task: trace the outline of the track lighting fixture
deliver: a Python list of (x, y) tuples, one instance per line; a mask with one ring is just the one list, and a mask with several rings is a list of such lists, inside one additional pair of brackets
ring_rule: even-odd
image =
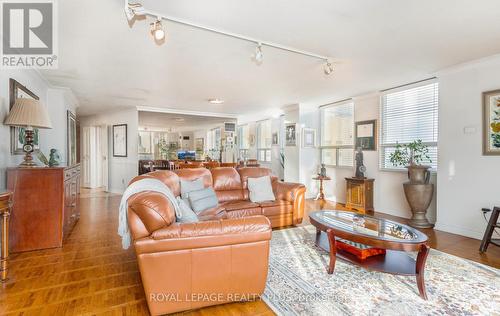
[(261, 65), (263, 62), (263, 58), (264, 58), (262, 50), (262, 45), (261, 43), (257, 43), (256, 49), (254, 54), (253, 59), (257, 65)]
[(162, 44), (165, 40), (166, 33), (161, 22), (164, 20), (189, 26), (206, 31), (221, 35), (230, 37), (257, 44), (255, 52), (252, 56), (252, 60), (258, 65), (262, 65), (264, 54), (263, 56), (262, 46), (272, 47), (271, 48), (306, 56), (316, 59), (323, 60), (325, 63), (323, 68), (325, 75), (329, 75), (333, 73), (334, 67), (328, 56), (326, 56), (271, 42), (267, 41), (262, 41), (258, 39), (235, 33), (202, 25), (181, 19), (166, 15), (162, 13), (146, 9), (139, 3), (128, 3), (129, 0), (125, 0), (125, 13), (130, 25), (136, 16), (142, 16), (157, 17), (157, 20), (153, 23), (151, 23), (151, 34), (157, 44)]
[(142, 4), (138, 3), (130, 3), (126, 2), (124, 10), (128, 21), (131, 22), (134, 18), (136, 16), (142, 16), (146, 15), (146, 12)]
[(328, 60), (326, 60), (326, 64), (324, 66), (324, 72), (326, 75), (330, 75), (334, 70), (334, 68), (330, 61)]
[(151, 29), (150, 31), (152, 36), (154, 37), (155, 41), (160, 41), (164, 40), (165, 36), (165, 32), (163, 28), (163, 26), (161, 22), (161, 18), (159, 16), (155, 22), (150, 24), (151, 25)]

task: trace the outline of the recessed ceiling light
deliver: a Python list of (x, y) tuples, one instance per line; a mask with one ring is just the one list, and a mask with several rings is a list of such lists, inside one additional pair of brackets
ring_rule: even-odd
[(222, 104), (226, 101), (216, 98), (212, 98), (214, 99), (209, 99), (208, 102), (212, 104)]
[(184, 122), (185, 120), (186, 119), (179, 117), (177, 117), (173, 119), (174, 121), (179, 122)]

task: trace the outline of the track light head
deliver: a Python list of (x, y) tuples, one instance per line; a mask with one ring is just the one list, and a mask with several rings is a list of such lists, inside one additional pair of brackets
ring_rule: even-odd
[(163, 26), (161, 22), (161, 18), (159, 16), (155, 22), (150, 24), (151, 26), (151, 31), (150, 29), (151, 34), (156, 42), (160, 42), (164, 41), (165, 37), (165, 32), (163, 28)]
[(254, 60), (256, 64), (260, 66), (263, 62), (264, 55), (263, 54), (262, 49), (262, 45), (261, 43), (257, 43), (257, 46), (254, 54), (253, 59)]
[(324, 66), (324, 72), (326, 75), (330, 75), (334, 70), (334, 68), (332, 64), (329, 60), (326, 60), (326, 62)]
[(131, 22), (135, 17), (136, 16), (144, 16), (146, 13), (144, 7), (139, 3), (129, 3), (124, 7), (126, 17), (129, 22)]

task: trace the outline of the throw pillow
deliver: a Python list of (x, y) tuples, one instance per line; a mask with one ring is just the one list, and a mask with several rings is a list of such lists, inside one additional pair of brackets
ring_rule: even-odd
[(197, 216), (190, 207), (188, 203), (184, 200), (177, 196), (177, 200), (181, 216), (176, 218), (177, 223), (178, 222), (185, 223), (190, 223), (197, 222), (199, 221)]
[(193, 210), (196, 214), (199, 214), (205, 210), (218, 206), (218, 201), (217, 197), (213, 188), (209, 187), (201, 190), (193, 191), (189, 192), (189, 201)]
[(188, 199), (189, 198), (189, 194), (190, 192), (204, 189), (204, 185), (203, 180), (202, 178), (198, 178), (192, 181), (186, 180), (180, 180), (181, 193), (181, 197), (184, 199)]
[(249, 199), (253, 202), (274, 201), (275, 197), (272, 188), (271, 180), (270, 176), (264, 176), (257, 178), (248, 178)]

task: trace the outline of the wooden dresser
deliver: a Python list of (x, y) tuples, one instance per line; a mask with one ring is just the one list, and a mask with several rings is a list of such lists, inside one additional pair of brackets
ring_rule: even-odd
[(373, 187), (374, 179), (362, 178), (356, 178), (346, 178), (346, 209), (354, 209), (365, 212), (370, 211), (374, 211), (373, 200)]
[(7, 168), (7, 186), (9, 190), (14, 192), (14, 203), (10, 223), (10, 248), (12, 252), (17, 252), (59, 247), (62, 246), (63, 238), (67, 236), (80, 216), (79, 202), (80, 188), (80, 164), (69, 167), (47, 167), (25, 168)]

